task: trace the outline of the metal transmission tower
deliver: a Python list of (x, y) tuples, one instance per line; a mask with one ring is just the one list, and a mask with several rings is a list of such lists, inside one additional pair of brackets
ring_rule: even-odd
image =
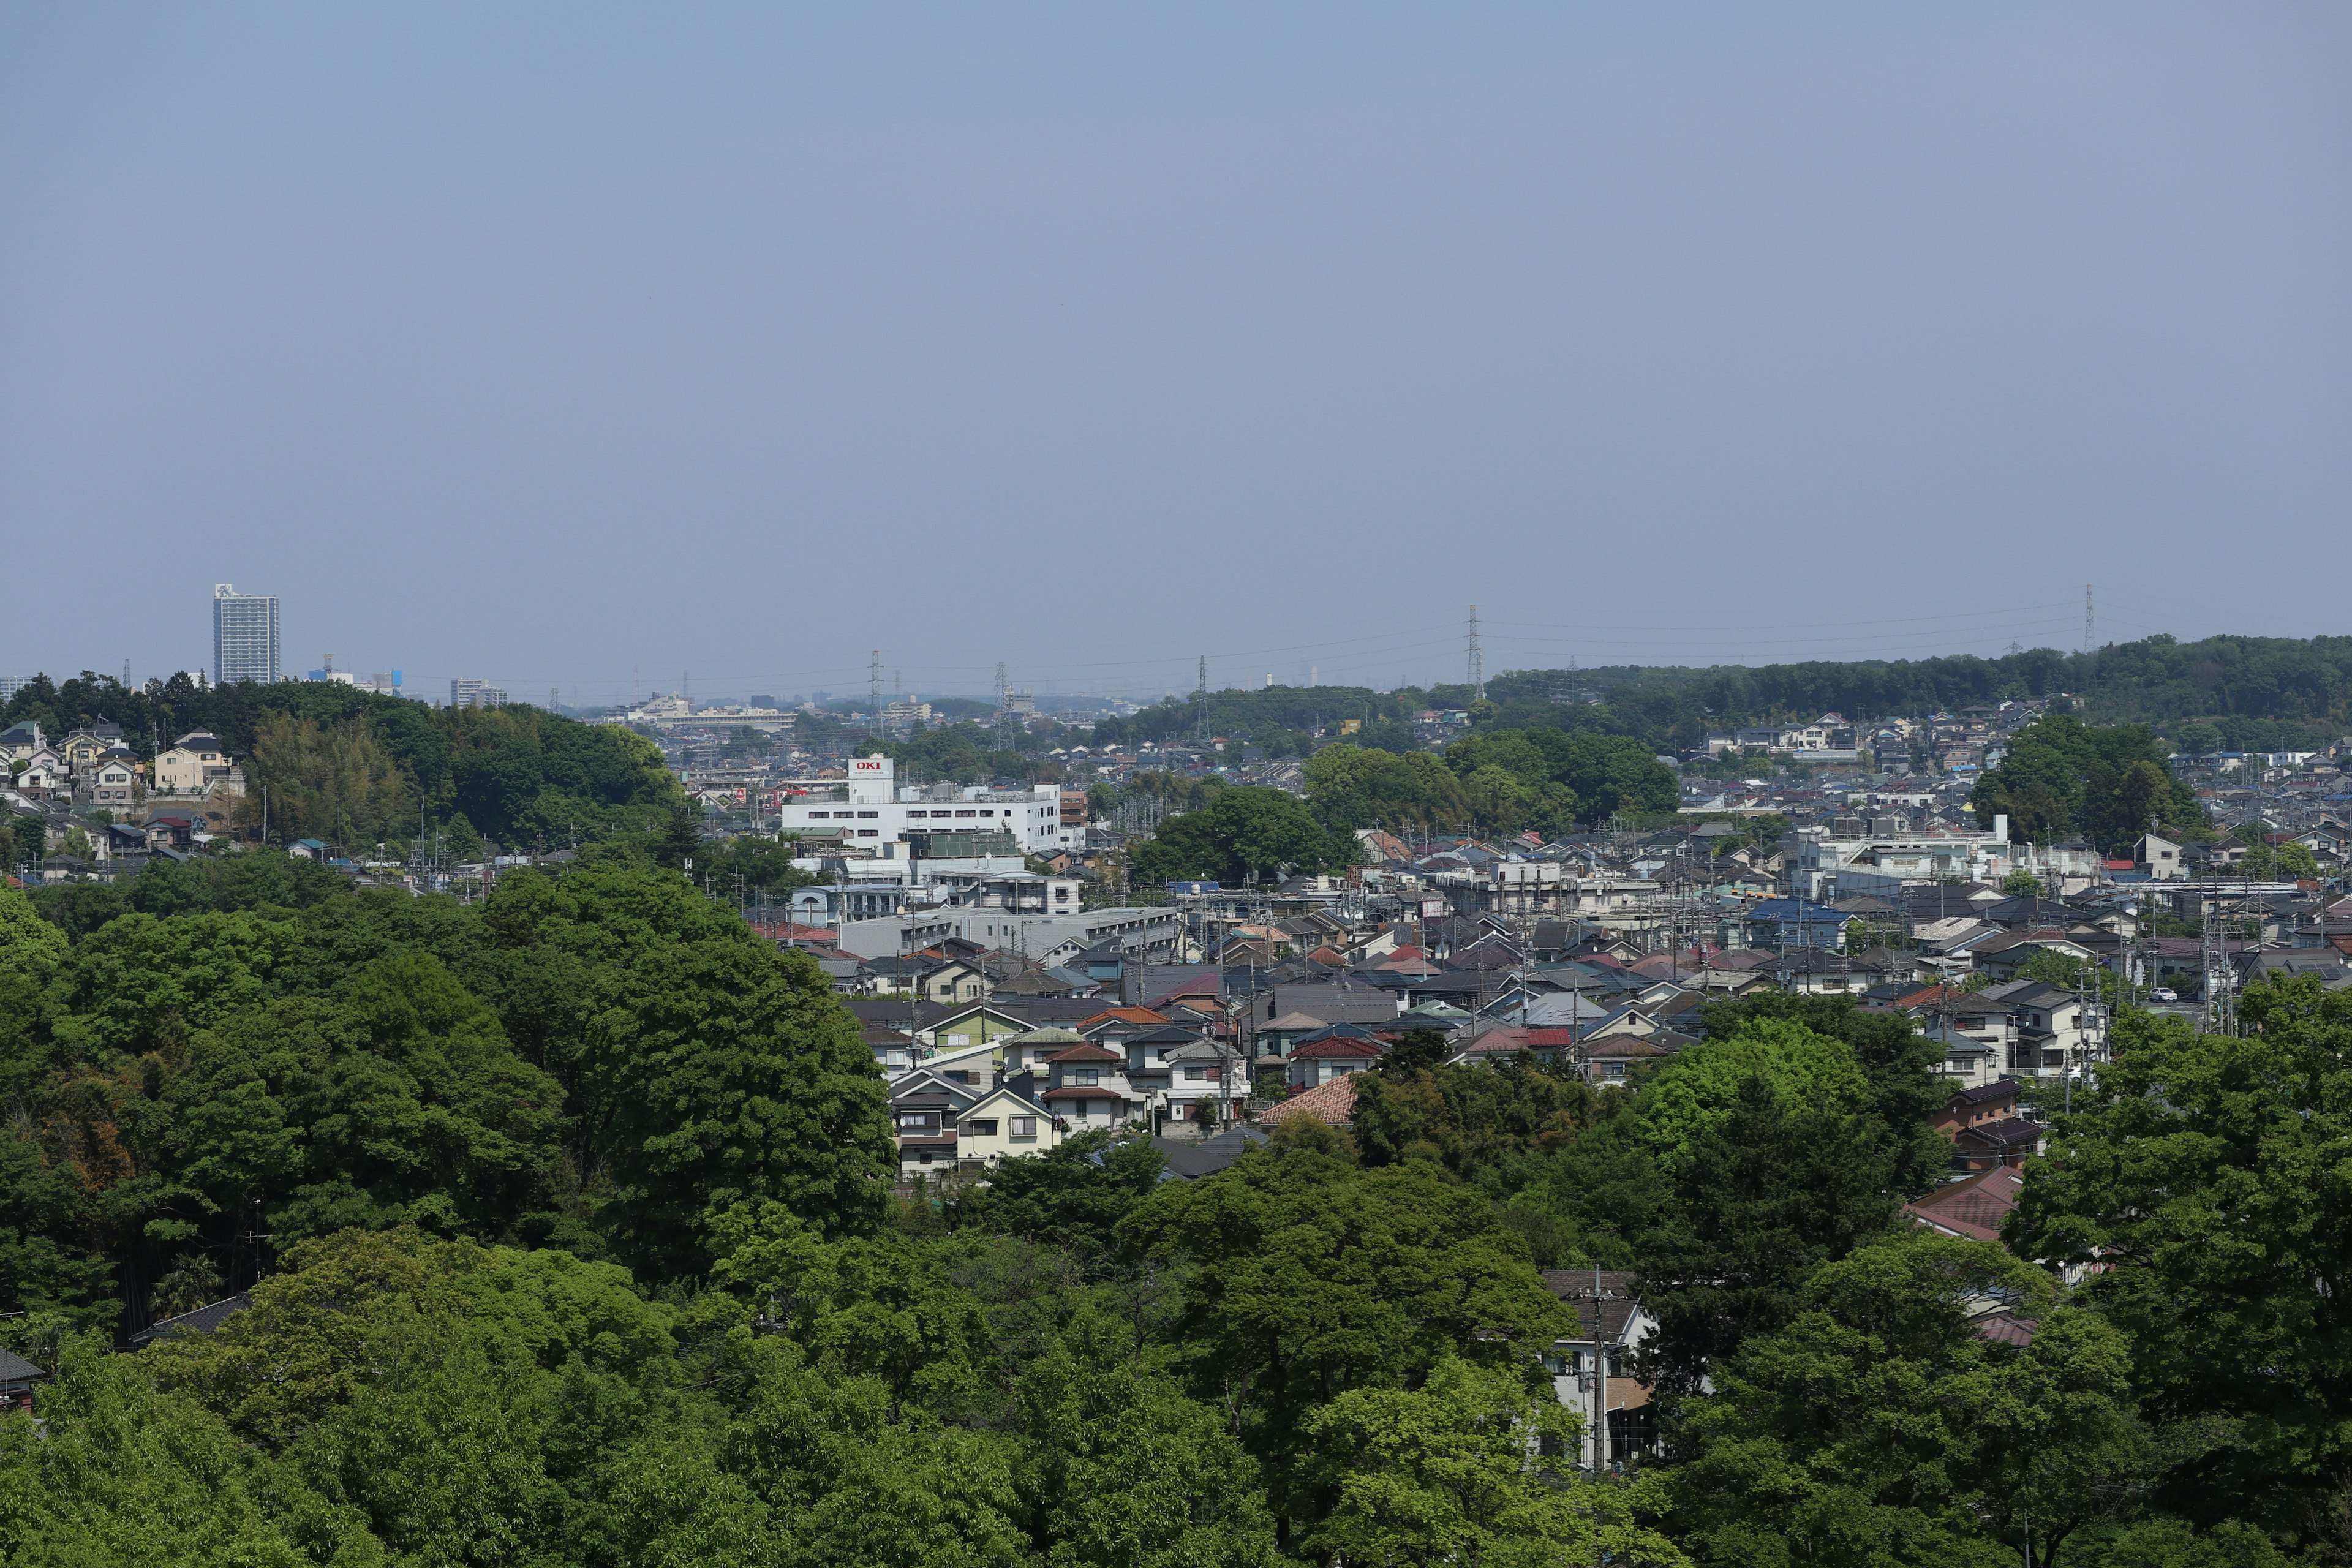
[(1473, 603), (1469, 608), (1466, 656), (1467, 682), (1473, 689), (1475, 700), (1484, 700), (1486, 696), (1477, 606)]
[(2096, 650), (2095, 611), (2093, 585), (2086, 583), (2085, 586), (2083, 652), (2087, 656)]
[(1012, 749), (1010, 689), (1005, 662), (997, 662), (995, 679), (996, 710), (994, 720), (994, 746), (999, 751)]
[(882, 678), (878, 649), (871, 652), (869, 668), (870, 706), (878, 720), (882, 707)]
[(1208, 693), (1205, 653), (1199, 659), (1199, 671), (1196, 687), (1196, 714), (1199, 742), (1205, 747), (1209, 740), (1209, 722), (1206, 705)]

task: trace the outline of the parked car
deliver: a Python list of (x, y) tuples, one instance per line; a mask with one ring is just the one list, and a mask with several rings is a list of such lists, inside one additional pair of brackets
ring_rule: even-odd
[(2168, 987), (2157, 987), (2150, 992), (2150, 1000), (2159, 1003), (2176, 1003), (2179, 1001), (2179, 996), (2174, 989)]

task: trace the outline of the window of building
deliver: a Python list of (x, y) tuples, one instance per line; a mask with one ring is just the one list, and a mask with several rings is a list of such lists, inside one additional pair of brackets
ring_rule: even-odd
[(858, 837), (878, 837), (878, 830), (870, 828), (856, 829)]
[(996, 815), (992, 809), (984, 809), (980, 811), (979, 816), (985, 817), (992, 817)]
[(998, 1124), (995, 1119), (974, 1119), (964, 1121), (961, 1125), (961, 1131), (978, 1137), (995, 1136)]
[(808, 813), (809, 817), (814, 820), (829, 819), (830, 812), (813, 810)]
[(1090, 1067), (1074, 1068), (1073, 1081), (1079, 1086), (1094, 1086), (1099, 1082), (1099, 1069)]
[(857, 817), (863, 819), (870, 819), (878, 818), (878, 811), (869, 810), (862, 810), (856, 813)]
[(961, 809), (955, 812), (955, 816), (959, 817), (971, 817), (977, 815), (976, 810), (967, 809)]
[(1015, 1116), (1009, 1119), (1009, 1136), (1014, 1139), (1034, 1139), (1036, 1135), (1036, 1118), (1033, 1116)]

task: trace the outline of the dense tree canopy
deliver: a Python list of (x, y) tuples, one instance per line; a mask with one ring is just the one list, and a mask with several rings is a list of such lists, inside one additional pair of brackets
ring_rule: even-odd
[(2137, 725), (2092, 726), (2071, 715), (2049, 715), (2027, 726), (2013, 739), (2002, 763), (1981, 778), (1970, 798), (1981, 826), (1990, 826), (1994, 814), (2007, 814), (2013, 839), (2045, 843), (2080, 833), (2106, 853), (2126, 853), (2141, 835), (2153, 829), (2178, 837), (2201, 829), (2204, 816), (2191, 790), (2169, 772), (2166, 756), (2147, 727)]
[(483, 904), (334, 890), (299, 909), (267, 900), (288, 881), (237, 873), (294, 863), (254, 851), (219, 868), (159, 866), (128, 886), (104, 924), (78, 902), (58, 905), (78, 941), (35, 917), (23, 895), (0, 890), (0, 987), (12, 1000), (0, 1063), (17, 1115), (0, 1144), (0, 1263), (26, 1303), (85, 1322), (131, 1321), (210, 1288), (239, 1286), (268, 1268), (278, 1247), (349, 1226), (411, 1226), (502, 1241), (545, 1240), (626, 1257), (654, 1279), (699, 1272), (698, 1215), (712, 1202), (782, 1197), (824, 1227), (856, 1231), (877, 1223), (891, 1144), (870, 1055), (813, 963), (778, 952), (675, 876), (606, 858), (557, 878), (513, 875)]
[(1348, 835), (1328, 832), (1300, 800), (1278, 789), (1241, 786), (1217, 791), (1200, 807), (1165, 820), (1153, 837), (1135, 849), (1129, 862), (1129, 880), (1141, 885), (1204, 879), (1236, 887), (1254, 881), (1273, 881), (1292, 874), (1313, 874), (1337, 869), (1355, 860), (1355, 843)]
[[(2310, 978), (2248, 988), (2242, 1038), (2122, 1011), (2115, 1058), (2061, 1116), (2005, 1247), (1924, 1234), (1899, 1209), (1946, 1173), (1934, 1047), (1908, 1019), (1832, 997), (1758, 996), (1702, 1010), (1703, 1040), (1608, 1088), (1530, 1053), (1503, 1066), (1448, 1065), (1449, 1041), (1417, 1030), (1360, 1079), (1351, 1126), (1296, 1116), (1220, 1173), (1187, 1179), (1148, 1141), (1092, 1133), (941, 1193), (895, 1187), (882, 1087), (854, 1023), (805, 959), (779, 953), (681, 877), (616, 844), (471, 902), (367, 891), (258, 850), (64, 896), (0, 898), (0, 1341), (56, 1370), (31, 1415), (0, 1415), (0, 1562), (426, 1565), (1125, 1568), (1620, 1563), (1859, 1568), (2277, 1568), (2343, 1558), (2352, 1386), (2339, 1311), (2352, 1003)], [(1539, 1267), (1628, 1268), (1658, 1329), (1627, 1369), (1656, 1391), (1662, 1443), (1621, 1475), (1575, 1469), (1582, 1397), (1551, 1352), (1577, 1319)], [(217, 1327), (127, 1352), (128, 1329), (246, 1287), (252, 1304)]]

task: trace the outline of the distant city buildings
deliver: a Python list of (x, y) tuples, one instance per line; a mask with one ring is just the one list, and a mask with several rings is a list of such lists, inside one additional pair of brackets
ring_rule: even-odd
[(501, 707), (507, 704), (509, 698), (506, 691), (483, 679), (455, 678), (450, 680), (450, 706), (454, 708), (480, 708)]
[(331, 654), (325, 657), (323, 668), (307, 672), (305, 679), (310, 681), (349, 685), (374, 694), (392, 696), (404, 695), (402, 689), (403, 672), (398, 670), (364, 675), (351, 671), (334, 669)]
[(238, 595), (231, 584), (214, 584), (214, 680), (223, 685), (245, 680), (271, 684), (280, 679), (279, 609), (276, 595)]

